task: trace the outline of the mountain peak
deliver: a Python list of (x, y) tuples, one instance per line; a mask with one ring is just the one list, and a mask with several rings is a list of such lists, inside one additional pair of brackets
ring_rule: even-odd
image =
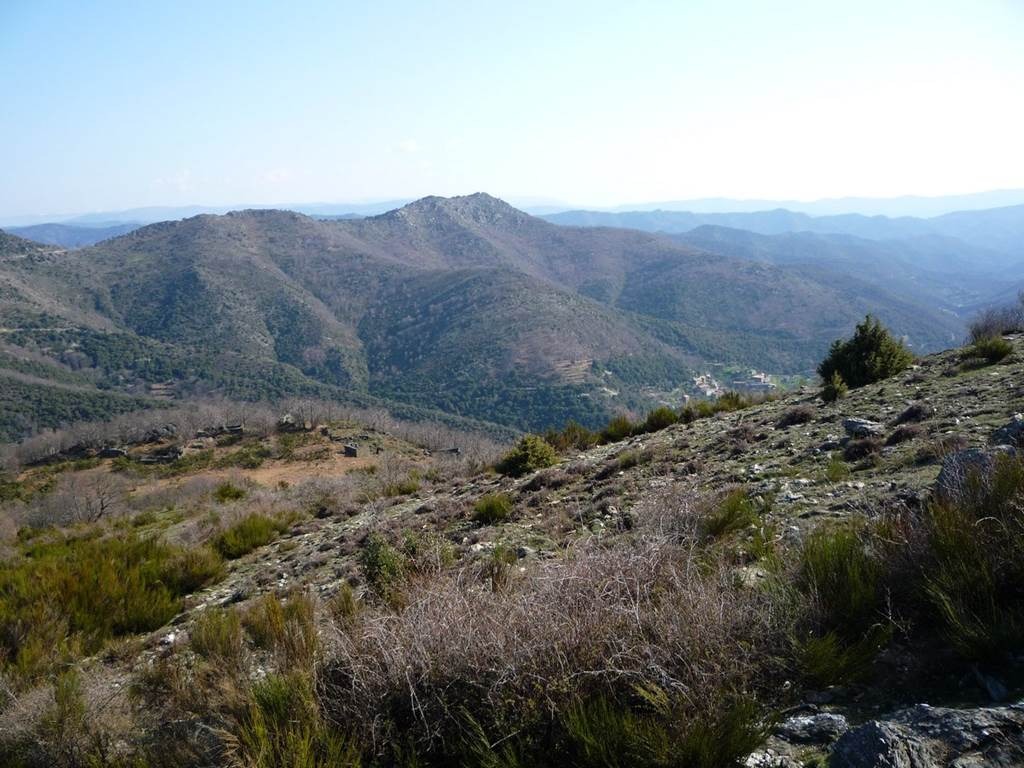
[(430, 196), (422, 198), (376, 218), (397, 218), (412, 223), (433, 223), (441, 219), (453, 220), (463, 224), (488, 224), (518, 222), (529, 219), (529, 215), (515, 208), (503, 200), (482, 192), (478, 192), (469, 195), (448, 197)]

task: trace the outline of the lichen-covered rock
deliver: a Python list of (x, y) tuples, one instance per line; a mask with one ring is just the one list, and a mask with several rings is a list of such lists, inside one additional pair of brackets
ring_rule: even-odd
[(984, 766), (1007, 768), (1024, 764), (1024, 705), (993, 708), (955, 709), (932, 707), (922, 704), (900, 712), (886, 720), (875, 720), (848, 731), (836, 743), (831, 753), (830, 768), (980, 768)]
[(1024, 440), (1024, 414), (1018, 413), (1007, 424), (995, 431), (990, 442), (995, 445), (1001, 445), (1020, 446)]
[(884, 427), (880, 424), (876, 422), (864, 419), (856, 418), (845, 418), (842, 423), (844, 429), (849, 436), (857, 438), (882, 435), (884, 432)]
[(802, 768), (802, 763), (787, 755), (777, 753), (769, 749), (763, 749), (749, 755), (744, 763), (744, 768)]
[(775, 730), (775, 735), (789, 743), (796, 744), (823, 744), (830, 743), (847, 731), (849, 727), (847, 720), (842, 715), (830, 713), (815, 713), (791, 717), (781, 723)]
[(1015, 450), (1012, 446), (1000, 445), (988, 449), (982, 448), (970, 448), (950, 454), (943, 460), (941, 469), (936, 481), (935, 492), (937, 497), (954, 501), (959, 499), (965, 488), (965, 484), (971, 475), (985, 477), (991, 472), (999, 455), (1015, 455)]

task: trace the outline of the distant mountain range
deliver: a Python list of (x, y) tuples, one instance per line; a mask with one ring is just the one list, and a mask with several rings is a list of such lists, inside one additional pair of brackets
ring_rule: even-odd
[(520, 428), (537, 429), (572, 418), (595, 425), (619, 409), (648, 407), (708, 363), (727, 363), (792, 373), (810, 371), (832, 340), (844, 334), (867, 312), (876, 313), (921, 353), (951, 345), (964, 333), (958, 306), (983, 299), (983, 285), (950, 288), (930, 265), (936, 250), (903, 264), (899, 283), (880, 270), (891, 259), (867, 241), (846, 243), (828, 259), (814, 255), (837, 243), (799, 240), (805, 260), (779, 241), (751, 239), (750, 233), (701, 230), (689, 242), (635, 230), (560, 226), (524, 213), (487, 194), (453, 198), (429, 197), (375, 217), (323, 220), (285, 211), (256, 210), (153, 224), (85, 249), (56, 251), (7, 234), (0, 241), (0, 373), (11, 382), (30, 383), (37, 402), (44, 386), (60, 393), (61, 408), (33, 407), (9, 393), (8, 413), (20, 412), (20, 421), (2, 425), (4, 405), (0, 397), (0, 431), (10, 436), (68, 419), (77, 397), (146, 398), (152, 384), (171, 382), (178, 395), (217, 393), (241, 399), (310, 395), (378, 403)]
[(892, 240), (928, 236), (940, 236), (959, 239), (972, 247), (987, 249), (1024, 258), (1024, 205), (975, 211), (960, 211), (930, 218), (870, 216), (851, 214), (817, 217), (782, 209), (743, 213), (700, 213), (661, 210), (621, 212), (573, 211), (547, 215), (545, 219), (554, 223), (571, 226), (602, 226), (636, 229), (649, 232), (684, 233), (706, 225), (726, 227), (768, 235), (796, 232), (812, 232), (826, 234), (844, 234), (872, 240)]
[[(611, 212), (650, 211), (685, 211), (699, 213), (746, 213), (782, 209), (817, 216), (824, 216), (854, 213), (870, 216), (881, 215), (889, 217), (933, 217), (952, 212), (984, 209), (1024, 204), (1024, 189), (1009, 189), (957, 195), (940, 196), (858, 197), (828, 198), (810, 201), (758, 199), (706, 198), (619, 205), (608, 208), (598, 207), (592, 209)], [(538, 211), (538, 213), (555, 213), (556, 211)]]
[[(754, 213), (782, 210), (818, 217), (847, 214), (894, 217), (934, 217), (948, 213), (1024, 205), (1024, 189), (1013, 189), (947, 196), (908, 196), (884, 198), (855, 197), (833, 198), (810, 201), (759, 199), (708, 198), (583, 207), (544, 197), (521, 197), (512, 201), (520, 210), (537, 216), (586, 211), (609, 213), (624, 213), (665, 211), (697, 213)], [(289, 210), (320, 218), (333, 218), (378, 215), (413, 202), (413, 198), (397, 198), (371, 202), (256, 204), (157, 206), (69, 215), (0, 216), (0, 226), (7, 230), (41, 224), (63, 224), (93, 227), (135, 223), (139, 225), (186, 218), (203, 214), (221, 215), (238, 210)]]
[(92, 245), (105, 240), (125, 234), (139, 228), (143, 224), (136, 222), (124, 222), (108, 225), (100, 224), (92, 226), (77, 225), (62, 223), (51, 223), (7, 228), (6, 232), (32, 241), (67, 248), (78, 248)]

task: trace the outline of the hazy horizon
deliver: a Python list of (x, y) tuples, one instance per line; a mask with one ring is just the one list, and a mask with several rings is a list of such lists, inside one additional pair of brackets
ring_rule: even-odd
[[(665, 201), (637, 201), (612, 205), (588, 205), (537, 197), (517, 198), (492, 195), (518, 208), (537, 215), (578, 210), (621, 212), (666, 210), (699, 213), (749, 213), (781, 208), (814, 216), (826, 216), (841, 213), (895, 217), (906, 216), (928, 218), (956, 211), (995, 208), (1024, 204), (1024, 189), (1004, 189), (935, 196), (901, 195), (890, 197), (835, 197), (805, 200), (770, 200), (715, 197)], [(79, 224), (85, 226), (133, 222), (147, 223), (172, 218), (181, 218), (204, 213), (224, 213), (249, 209), (271, 209), (292, 210), (313, 216), (346, 214), (372, 215), (401, 207), (420, 198), (392, 197), (349, 201), (247, 202), (213, 204), (155, 205), (105, 211), (91, 210), (6, 216), (0, 213), (0, 226), (17, 228), (49, 223)], [(468, 191), (444, 197), (456, 197), (476, 193)]]
[(0, 11), (0, 80), (9, 101), (0, 131), (5, 173), (0, 181), (0, 217), (67, 216), (144, 207), (331, 204), (487, 192), (511, 201), (598, 208), (711, 198), (811, 201), (845, 198), (934, 197), (1024, 187), (1024, 158), (1017, 145), (1024, 128), (1024, 7), (1011, 1), (862, 3), (855, 13), (793, 0), (771, 6), (740, 0), (726, 3), (598, 3), (520, 4), (511, 9), (397, 3), (385, 9), (311, 1), (285, 11), (268, 5), (183, 3), (164, 9), (109, 2), (87, 8), (71, 2), (7, 3)]

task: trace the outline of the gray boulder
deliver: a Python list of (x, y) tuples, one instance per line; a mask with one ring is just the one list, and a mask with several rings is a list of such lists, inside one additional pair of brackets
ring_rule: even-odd
[(831, 768), (967, 768), (1007, 768), (1024, 764), (1024, 705), (997, 708), (955, 709), (932, 707), (923, 704), (897, 713), (889, 719), (872, 721), (846, 732), (834, 745), (829, 764)]
[(936, 483), (935, 492), (937, 497), (953, 501), (959, 500), (964, 491), (967, 480), (973, 475), (982, 478), (987, 477), (992, 471), (999, 455), (1015, 456), (1016, 450), (1011, 446), (999, 445), (988, 449), (980, 448), (970, 448), (952, 453), (944, 459)]
[(787, 755), (778, 753), (769, 749), (764, 749), (755, 752), (748, 756), (744, 763), (744, 768), (802, 768), (802, 763)]
[(854, 418), (845, 418), (842, 423), (844, 429), (849, 436), (857, 438), (882, 435), (884, 432), (884, 427), (879, 423), (864, 419)]
[(993, 435), (991, 441), (993, 445), (1003, 445), (1018, 446), (1024, 444), (1024, 414), (1019, 413), (1014, 415), (1010, 422), (999, 429)]
[(775, 730), (775, 736), (791, 744), (825, 744), (833, 741), (848, 730), (849, 726), (846, 718), (839, 714), (827, 713), (810, 714), (793, 716), (782, 722)]

